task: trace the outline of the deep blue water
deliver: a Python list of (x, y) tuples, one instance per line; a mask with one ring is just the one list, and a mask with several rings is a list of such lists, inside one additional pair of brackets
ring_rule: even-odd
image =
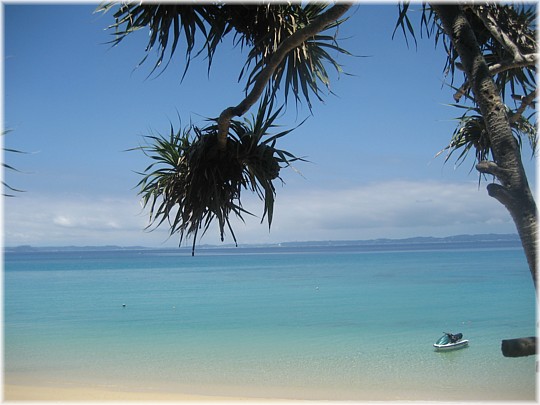
[[(184, 251), (154, 250), (6, 253), (4, 265), (5, 343), (5, 382), (83, 386), (103, 386), (125, 389), (207, 392), (210, 385), (218, 395), (259, 395), (263, 392), (285, 398), (370, 399), (370, 392), (384, 391), (395, 399), (417, 398), (419, 392), (426, 392), (424, 399), (535, 399), (535, 358), (504, 359), (499, 348), (502, 339), (536, 335), (535, 290), (521, 249), (435, 249), (394, 251), (348, 247), (305, 248), (288, 248), (200, 250), (194, 258)], [(461, 332), (470, 340), (470, 347), (451, 353), (435, 353), (431, 345), (444, 331)]]

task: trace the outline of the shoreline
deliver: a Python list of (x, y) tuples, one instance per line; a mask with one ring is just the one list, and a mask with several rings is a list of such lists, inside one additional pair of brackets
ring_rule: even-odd
[(390, 402), (434, 402), (449, 403), (453, 402), (500, 401), (514, 401), (535, 402), (537, 398), (517, 398), (509, 399), (493, 397), (487, 399), (484, 393), (470, 393), (463, 395), (451, 395), (447, 398), (439, 392), (407, 390), (396, 396), (388, 392), (366, 390), (359, 398), (340, 398), (330, 399), (324, 396), (320, 397), (313, 394), (303, 398), (300, 392), (291, 393), (290, 397), (273, 398), (270, 392), (259, 392), (255, 395), (248, 395), (249, 390), (246, 386), (246, 394), (211, 394), (211, 387), (207, 393), (188, 393), (180, 391), (140, 391), (126, 387), (120, 388), (97, 386), (70, 386), (36, 385), (5, 383), (3, 393), (3, 402), (53, 401), (58, 402), (72, 402), (76, 401), (97, 402), (113, 401), (136, 402), (220, 402), (235, 403), (239, 402), (294, 403), (300, 402), (307, 403), (334, 402), (364, 402), (369, 403)]

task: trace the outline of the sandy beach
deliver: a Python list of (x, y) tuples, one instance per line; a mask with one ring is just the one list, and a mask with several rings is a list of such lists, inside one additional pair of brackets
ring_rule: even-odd
[[(4, 402), (34, 401), (60, 401), (65, 402), (78, 401), (101, 402), (105, 401), (146, 402), (159, 402), (163, 401), (176, 402), (216, 402), (249, 403), (256, 402), (277, 403), (296, 402), (309, 403), (328, 402), (330, 399), (293, 399), (253, 397), (206, 395), (197, 395), (178, 392), (165, 392), (149, 391), (141, 392), (116, 390), (99, 387), (73, 387), (39, 386), (4, 384)], [(369, 399), (357, 399), (361, 401), (391, 401), (397, 399), (380, 392), (367, 394)]]
[(130, 392), (110, 390), (104, 388), (33, 386), (6, 384), (4, 387), (4, 401), (110, 401), (146, 401), (150, 402), (161, 401), (190, 402), (198, 402), (203, 401), (207, 402), (224, 401), (238, 402), (253, 401), (275, 401), (270, 399), (254, 398), (229, 397), (206, 395), (195, 395), (172, 392)]
[[(272, 398), (270, 391), (265, 398), (263, 393), (258, 397), (251, 395), (243, 397), (236, 395), (229, 396), (206, 394), (191, 394), (179, 392), (149, 391), (126, 391), (103, 387), (70, 387), (30, 385), (4, 384), (4, 402), (44, 401), (60, 401), (64, 402), (77, 401), (99, 402), (110, 401), (141, 402), (159, 402), (163, 401), (176, 402), (210, 402), (249, 403), (259, 402), (274, 403), (298, 402), (307, 403), (313, 403), (341, 401), (345, 398), (336, 398), (332, 399), (322, 397), (318, 398), (311, 392), (310, 399), (302, 399), (301, 393), (297, 391), (286, 398)], [(445, 396), (426, 387), (424, 391), (410, 390), (405, 390), (396, 396), (396, 393), (366, 390), (362, 398), (348, 399), (348, 401), (374, 402), (413, 401), (436, 401), (440, 402), (467, 401), (504, 400), (496, 395), (487, 399), (485, 393), (469, 392), (454, 393), (454, 395)], [(530, 400), (530, 398), (524, 397), (519, 400)]]

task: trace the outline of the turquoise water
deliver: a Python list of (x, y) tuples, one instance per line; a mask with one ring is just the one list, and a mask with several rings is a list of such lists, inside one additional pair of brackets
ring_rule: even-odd
[[(7, 383), (99, 387), (122, 390), (161, 391), (282, 398), (328, 399), (424, 399), (428, 400), (535, 399), (536, 357), (505, 359), (500, 352), (500, 340), (535, 335), (535, 293), (521, 249), (448, 249), (413, 251), (362, 251), (351, 248), (289, 248), (200, 250), (194, 258), (184, 251), (146, 250), (134, 251), (6, 253), (4, 277), (5, 301), (5, 378)], [(444, 331), (461, 332), (470, 340), (470, 347), (450, 353), (434, 353), (432, 344)]]

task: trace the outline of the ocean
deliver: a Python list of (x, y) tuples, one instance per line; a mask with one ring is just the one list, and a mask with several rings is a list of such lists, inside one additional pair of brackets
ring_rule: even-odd
[[(363, 248), (352, 246), (199, 249), (193, 258), (187, 250), (125, 250), (5, 252), (4, 257), (4, 370), (6, 384), (104, 388), (112, 390), (150, 392), (175, 392), (221, 396), (343, 400), (536, 400), (536, 357), (504, 358), (500, 350), (501, 340), (536, 335), (535, 291), (521, 248), (472, 248), (448, 244), (443, 246)], [(462, 333), (470, 342), (469, 347), (451, 352), (435, 352), (432, 345), (445, 332)]]

